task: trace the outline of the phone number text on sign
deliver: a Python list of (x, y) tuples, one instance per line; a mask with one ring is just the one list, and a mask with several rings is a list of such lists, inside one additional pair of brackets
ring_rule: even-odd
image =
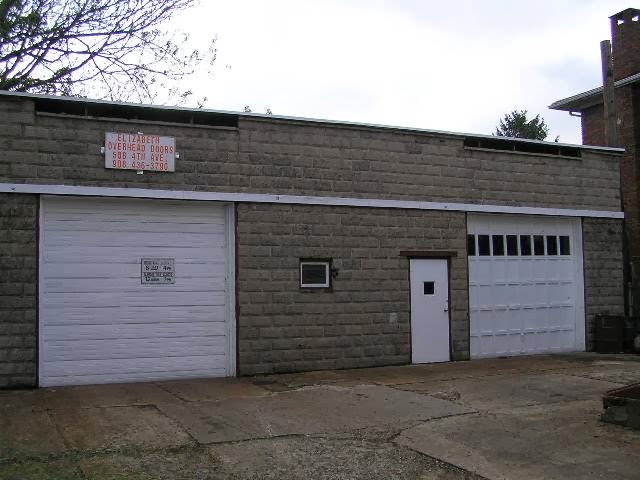
[(141, 258), (141, 284), (175, 284), (175, 259), (171, 258)]
[(105, 168), (120, 169), (128, 169), (144, 171), (160, 171), (171, 172), (175, 171), (175, 138), (152, 135), (108, 132), (105, 136)]

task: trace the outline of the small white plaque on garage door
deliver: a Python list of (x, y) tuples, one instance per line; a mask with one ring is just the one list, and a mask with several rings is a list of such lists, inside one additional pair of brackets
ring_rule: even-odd
[(141, 284), (175, 284), (175, 260), (172, 258), (141, 258)]

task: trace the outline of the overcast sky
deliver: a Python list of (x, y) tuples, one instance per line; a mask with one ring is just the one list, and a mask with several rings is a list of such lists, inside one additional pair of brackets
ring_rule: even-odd
[(562, 142), (580, 143), (579, 120), (563, 112), (548, 111), (547, 106), (555, 100), (596, 87), (601, 81), (599, 41), (610, 38), (609, 16), (633, 5), (629, 0), (485, 0), (481, 1), (381, 0), (202, 0), (201, 5), (178, 18), (175, 25), (191, 32), (195, 41), (217, 34), (218, 57), (212, 75), (192, 79), (196, 94), (208, 96), (207, 108), (239, 111), (246, 105), (263, 114), (267, 106), (276, 114), (474, 133), (492, 133), (500, 116), (516, 108), (543, 115), (551, 129), (551, 140), (558, 134)]

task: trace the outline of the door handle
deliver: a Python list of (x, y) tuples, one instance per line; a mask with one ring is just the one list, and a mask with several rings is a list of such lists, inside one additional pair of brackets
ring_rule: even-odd
[(445, 302), (444, 312), (448, 312), (449, 310), (449, 303), (448, 298)]

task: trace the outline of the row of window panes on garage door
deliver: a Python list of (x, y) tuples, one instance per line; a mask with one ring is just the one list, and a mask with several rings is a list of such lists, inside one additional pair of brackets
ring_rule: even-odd
[(491, 235), (485, 234), (473, 235), (468, 235), (467, 246), (469, 256), (546, 256), (567, 256), (571, 255), (570, 240), (570, 236), (540, 235)]

